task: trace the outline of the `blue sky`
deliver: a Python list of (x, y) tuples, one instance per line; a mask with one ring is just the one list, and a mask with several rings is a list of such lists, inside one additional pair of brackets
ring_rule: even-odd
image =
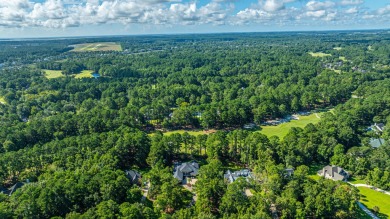
[(242, 32), (320, 30), (369, 29), (389, 28), (390, 20), (390, 0), (0, 0), (0, 38), (19, 37), (79, 36), (149, 34), (190, 33), (228, 32)]

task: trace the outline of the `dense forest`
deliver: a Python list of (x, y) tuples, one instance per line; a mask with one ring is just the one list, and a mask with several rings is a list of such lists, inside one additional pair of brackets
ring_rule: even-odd
[[(356, 202), (360, 198), (359, 190), (345, 182), (311, 177), (313, 167), (332, 164), (342, 167), (352, 176), (381, 189), (390, 190), (390, 129), (386, 128), (381, 132), (367, 130), (374, 124), (390, 124), (390, 34), (384, 31), (372, 32), (263, 33), (202, 35), (111, 37), (101, 38), (0, 41), (0, 96), (0, 187), (6, 189), (23, 182), (23, 186), (11, 194), (0, 194), (0, 218), (238, 218), (364, 218)], [(266, 121), (281, 118), (296, 113), (333, 108), (324, 114), (318, 124), (309, 124), (304, 128), (292, 128), (284, 138), (268, 137), (259, 131)], [(174, 163), (195, 160), (201, 164), (194, 189), (187, 190), (172, 176)], [(72, 52), (73, 44), (116, 41), (122, 47), (122, 51), (104, 51)], [(230, 183), (223, 178), (228, 169), (250, 168), (254, 176), (251, 180), (240, 179)], [(136, 170), (142, 174), (141, 183), (135, 183), (125, 175), (127, 170)], [(210, 130), (209, 134), (192, 135), (187, 132), (168, 134), (172, 130), (196, 130)], [(99, 78), (76, 78), (84, 69), (99, 74)], [(386, 142), (378, 148), (370, 146), (370, 139), (381, 138)], [(62, 77), (48, 78), (45, 70), (61, 71)], [(251, 130), (243, 128), (248, 123), (256, 124), (257, 129)], [(286, 174), (286, 168), (294, 168), (294, 175)]]

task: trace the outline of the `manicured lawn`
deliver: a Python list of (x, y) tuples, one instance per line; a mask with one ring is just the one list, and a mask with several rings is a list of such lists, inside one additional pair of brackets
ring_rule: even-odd
[(83, 71), (75, 76), (75, 78), (79, 78), (77, 79), (84, 78), (93, 78), (92, 73), (94, 72), (90, 70), (83, 70)]
[[(284, 138), (292, 127), (297, 127), (304, 128), (307, 124), (311, 123), (315, 124), (319, 122), (320, 118), (317, 117), (315, 113), (312, 114), (308, 116), (299, 116), (299, 120), (295, 120), (275, 126), (262, 126), (262, 130), (260, 132), (270, 137), (275, 135), (282, 139), (283, 138)], [(320, 117), (323, 113), (318, 113), (316, 114)]]
[(315, 180), (318, 180), (322, 177), (318, 175), (317, 172), (322, 169), (325, 165), (312, 165), (310, 166), (309, 167), (309, 175), (308, 177)]
[(61, 72), (63, 71), (57, 70), (47, 70), (43, 69), (43, 70), (45, 73), (45, 77), (49, 79), (59, 78), (60, 77), (64, 77), (63, 73)]
[(75, 52), (84, 52), (103, 51), (122, 51), (122, 49), (121, 45), (114, 42), (98, 42), (96, 43), (92, 43), (78, 44), (74, 45), (73, 44), (74, 48), (73, 50), (70, 51)]
[(378, 206), (380, 210), (381, 211), (378, 212), (382, 214), (378, 215), (379, 217), (384, 218), (389, 218), (390, 216), (390, 195), (387, 195), (369, 188), (363, 187), (359, 187), (360, 195), (361, 193), (360, 202), (363, 204), (372, 211), (372, 210), (374, 206)]
[(2, 97), (0, 97), (0, 104), (6, 104), (6, 102), (4, 98)]
[(352, 177), (348, 179), (348, 182), (354, 184), (366, 184), (365, 180), (361, 179), (357, 179), (353, 177)]
[(316, 53), (313, 52), (309, 52), (310, 55), (314, 57), (320, 57), (333, 56), (331, 54), (327, 54), (322, 52), (314, 52)]

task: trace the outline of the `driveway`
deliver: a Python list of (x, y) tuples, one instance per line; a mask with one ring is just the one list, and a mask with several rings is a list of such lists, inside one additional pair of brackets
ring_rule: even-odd
[(372, 218), (375, 219), (381, 219), (378, 217), (369, 210), (361, 203), (357, 201), (358, 206)]
[(349, 183), (349, 184), (354, 186), (357, 187), (363, 187), (370, 188), (376, 191), (383, 193), (383, 194), (390, 195), (390, 192), (388, 191), (383, 190), (370, 185), (364, 184), (355, 184)]

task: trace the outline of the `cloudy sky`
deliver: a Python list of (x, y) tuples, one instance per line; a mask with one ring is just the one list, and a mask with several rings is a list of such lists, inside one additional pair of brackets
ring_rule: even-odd
[(0, 38), (17, 37), (72, 36), (118, 35), (137, 34), (197, 33), (218, 32), (243, 32), (307, 30), (373, 29), (380, 28), (389, 28), (390, 20), (390, 0), (0, 0)]

